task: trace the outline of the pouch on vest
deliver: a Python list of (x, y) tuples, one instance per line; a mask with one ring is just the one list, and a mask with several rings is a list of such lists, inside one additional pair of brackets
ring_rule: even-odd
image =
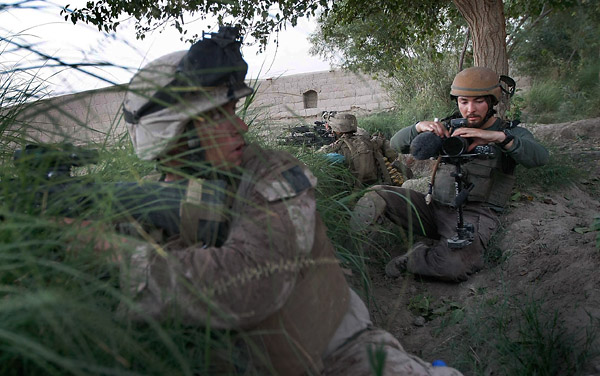
[(226, 194), (227, 186), (225, 181), (215, 180), (191, 179), (188, 183), (185, 199), (181, 201), (180, 210), (180, 231), (182, 240), (189, 245), (201, 243), (205, 246), (218, 246), (222, 245), (227, 236), (228, 226), (228, 218), (227, 214), (228, 206), (226, 202)]
[(433, 190), (433, 197), (436, 202), (449, 206), (453, 205), (456, 196), (455, 185), (455, 178), (451, 175), (455, 172), (455, 168), (453, 165), (445, 164), (441, 164), (437, 170)]
[[(468, 202), (479, 202), (486, 203), (492, 206), (501, 208), (505, 206), (511, 194), (515, 179), (514, 175), (503, 172), (503, 166), (505, 157), (498, 153), (499, 157), (491, 159), (478, 159), (470, 161), (461, 165), (462, 168), (463, 178), (467, 185), (472, 183), (474, 186), (468, 197)], [(455, 185), (455, 180), (452, 175), (455, 171), (455, 165), (445, 164), (438, 169), (434, 186), (434, 199), (438, 202), (445, 205), (453, 205), (456, 194)]]
[(515, 180), (515, 176), (503, 173), (497, 166), (491, 166), (490, 164), (474, 163), (469, 165), (468, 171), (469, 177), (469, 182), (474, 184), (474, 188), (469, 195), (469, 201), (476, 202), (483, 202), (498, 207), (504, 207), (510, 197)]

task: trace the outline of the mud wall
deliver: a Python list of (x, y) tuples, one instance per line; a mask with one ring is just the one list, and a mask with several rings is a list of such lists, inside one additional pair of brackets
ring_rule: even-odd
[[(344, 71), (336, 70), (277, 77), (252, 82), (248, 84), (256, 88), (256, 94), (253, 102), (249, 109), (249, 114), (253, 124), (263, 126), (265, 130), (278, 132), (286, 128), (286, 124), (294, 122), (307, 122), (311, 123), (319, 118), (322, 111), (350, 111), (358, 116), (391, 109), (393, 105), (379, 83), (364, 75)], [(121, 106), (125, 92), (123, 87), (117, 86), (103, 89), (84, 92), (41, 100), (29, 105), (12, 120), (11, 131), (20, 133), (30, 139), (41, 142), (57, 142), (68, 140), (75, 143), (88, 142), (112, 142), (126, 131), (125, 124), (121, 115)], [(10, 111), (5, 109), (2, 113), (6, 116)]]

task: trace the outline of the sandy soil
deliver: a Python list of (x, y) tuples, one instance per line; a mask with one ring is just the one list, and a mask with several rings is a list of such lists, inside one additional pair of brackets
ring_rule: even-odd
[[(369, 270), (372, 281), (371, 312), (376, 324), (385, 328), (398, 337), (407, 350), (428, 360), (443, 359), (451, 365), (463, 365), (466, 375), (478, 366), (478, 371), (488, 375), (507, 375), (506, 366), (499, 361), (480, 358), (494, 355), (488, 336), (500, 322), (508, 326), (506, 332), (515, 334), (516, 339), (524, 319), (528, 320), (527, 309), (538, 308), (537, 316), (545, 320), (557, 318), (560, 329), (582, 341), (585, 335), (584, 329), (590, 328), (590, 322), (600, 323), (600, 250), (596, 245), (598, 232), (590, 230), (596, 216), (600, 216), (600, 118), (569, 123), (526, 125), (543, 143), (550, 147), (553, 158), (565, 155), (583, 171), (582, 178), (558, 190), (522, 186), (503, 218), (503, 224), (492, 244), (486, 268), (474, 275), (466, 282), (455, 284), (424, 280), (408, 275), (394, 280), (385, 276), (382, 261), (370, 263)], [(584, 375), (600, 375), (600, 357), (596, 356), (585, 361)], [(387, 249), (392, 256), (404, 253), (405, 248)], [(471, 364), (465, 364), (469, 352)]]

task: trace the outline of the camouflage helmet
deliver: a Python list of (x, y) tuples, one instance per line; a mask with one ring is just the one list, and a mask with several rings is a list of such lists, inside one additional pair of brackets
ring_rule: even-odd
[(486, 96), (492, 96), (492, 105), (497, 104), (501, 98), (501, 94), (502, 90), (500, 84), (500, 77), (491, 69), (483, 67), (472, 67), (463, 70), (456, 75), (452, 84), (450, 94), (452, 97), (465, 96), (473, 97)]
[(352, 132), (357, 132), (357, 120), (355, 116), (351, 114), (345, 113), (340, 114), (338, 113), (333, 116), (329, 117), (329, 124), (333, 130), (333, 131), (341, 133)]
[(233, 100), (243, 98), (254, 91), (243, 82), (248, 68), (242, 57), (240, 50), (241, 41), (237, 39), (237, 34), (232, 34), (230, 27), (221, 27), (218, 33), (211, 33), (211, 38), (206, 38), (196, 43), (187, 51), (179, 51), (165, 55), (149, 63), (136, 73), (130, 81), (123, 103), (124, 118), (136, 153), (141, 159), (148, 160), (159, 158), (176, 142), (179, 135), (183, 134), (188, 123), (202, 113), (221, 106)]

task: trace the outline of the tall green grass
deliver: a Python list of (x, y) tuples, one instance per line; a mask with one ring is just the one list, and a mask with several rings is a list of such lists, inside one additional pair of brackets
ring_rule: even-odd
[(540, 188), (545, 191), (554, 191), (559, 190), (573, 183), (586, 175), (583, 172), (569, 157), (569, 155), (559, 152), (553, 147), (548, 147), (551, 154), (549, 161), (546, 165), (535, 168), (529, 169), (522, 166), (517, 166), (516, 173), (517, 178), (515, 186), (515, 190), (519, 192), (527, 192), (532, 187)]
[[(90, 241), (79, 240), (81, 230), (75, 225), (63, 225), (60, 211), (45, 210), (40, 186), (55, 187), (65, 180), (48, 181), (44, 176), (45, 168), (53, 168), (50, 164), (36, 169), (14, 163), (13, 153), (31, 142), (38, 142), (40, 133), (69, 142), (88, 128), (85, 114), (80, 118), (64, 108), (48, 108), (48, 124), (57, 123), (50, 115), (51, 111), (70, 116), (77, 126), (69, 130), (51, 126), (47, 128), (23, 119), (23, 111), (35, 109), (36, 98), (44, 97), (44, 79), (37, 75), (26, 74), (10, 67), (4, 67), (0, 77), (0, 210), (0, 337), (0, 375), (164, 375), (243, 374), (248, 365), (245, 355), (261, 359), (261, 353), (251, 349), (255, 345), (242, 334), (203, 327), (186, 325), (178, 319), (158, 323), (148, 316), (142, 323), (128, 319), (123, 311), (134, 308), (131, 298), (119, 285), (120, 269), (111, 256), (95, 252)], [(74, 168), (75, 174), (98, 186), (115, 181), (138, 181), (153, 172), (154, 164), (142, 161), (135, 156), (127, 134), (117, 134), (114, 126), (98, 141), (80, 145), (100, 152), (97, 163)], [(96, 239), (106, 239), (113, 233), (112, 220), (120, 211), (112, 206), (105, 195), (83, 212), (83, 216), (94, 220), (86, 232)], [(72, 192), (71, 202), (94, 194), (84, 188)]]
[(523, 100), (521, 106), (523, 115), (522, 120), (527, 122), (550, 123), (555, 123), (571, 121), (600, 116), (600, 63), (596, 63), (584, 65), (578, 69), (558, 78), (554, 77), (546, 78), (542, 77), (537, 79), (529, 90), (522, 94)]
[(455, 110), (455, 104), (449, 100), (445, 101), (432, 98), (428, 98), (424, 95), (413, 98), (413, 100), (402, 102), (395, 110), (387, 112), (371, 114), (358, 118), (359, 126), (368, 131), (372, 134), (378, 132), (382, 133), (388, 139), (401, 129), (412, 125), (421, 120), (433, 120), (435, 117), (441, 119), (451, 115)]

